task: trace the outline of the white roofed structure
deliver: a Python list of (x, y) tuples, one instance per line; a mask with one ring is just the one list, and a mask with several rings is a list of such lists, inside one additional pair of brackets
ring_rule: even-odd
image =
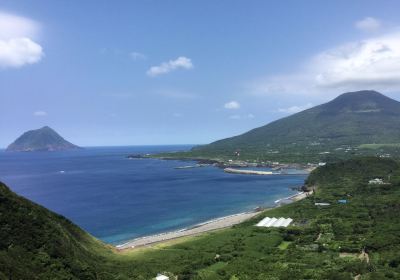
[(267, 217), (266, 217), (256, 224), (256, 226), (261, 227), (286, 227), (294, 220), (290, 218), (282, 218), (284, 217), (279, 218), (271, 217), (273, 218)]
[(260, 221), (260, 222), (255, 225), (257, 226), (263, 226), (272, 218), (267, 217), (263, 219)]
[(158, 280), (169, 280), (169, 277), (161, 274), (158, 274), (155, 279)]
[(276, 218), (272, 218), (263, 226), (268, 227), (272, 226), (271, 225), (277, 221), (277, 219)]
[(287, 227), (293, 220), (294, 219), (289, 218), (285, 219), (285, 220), (282, 224), (281, 226), (283, 227)]
[(279, 227), (281, 226), (283, 222), (285, 222), (286, 219), (284, 218), (279, 218), (276, 222), (271, 225), (273, 227)]

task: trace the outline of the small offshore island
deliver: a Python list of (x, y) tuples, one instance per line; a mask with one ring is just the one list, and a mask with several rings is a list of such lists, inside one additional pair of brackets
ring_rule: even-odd
[(62, 137), (55, 131), (51, 128), (47, 126), (41, 127), (43, 128), (28, 131), (24, 133), (19, 137), (12, 143), (7, 147), (6, 151), (13, 152), (29, 152), (42, 151), (40, 152), (49, 151), (61, 151), (70, 150), (81, 149), (81, 148), (69, 142)]
[[(275, 201), (276, 208), (265, 209), (257, 207), (254, 211), (229, 215), (177, 230), (137, 238), (116, 246), (106, 245), (65, 218), (15, 194), (0, 183), (0, 227), (0, 279), (11, 275), (17, 279), (92, 279), (151, 279), (158, 275), (172, 279), (220, 280), (245, 279), (290, 279), (294, 275), (299, 279), (395, 279), (400, 277), (400, 219), (397, 213), (400, 195), (400, 154), (397, 143), (400, 133), (396, 128), (400, 118), (400, 103), (372, 90), (343, 94), (332, 101), (296, 114), (239, 136), (194, 148), (187, 152), (171, 152), (160, 154), (134, 154), (125, 156), (129, 159), (150, 159), (196, 161), (194, 165), (175, 166), (172, 170), (176, 172), (194, 172), (193, 168), (219, 167), (231, 176), (254, 178), (262, 174), (266, 178), (290, 174), (286, 170), (295, 169), (309, 174), (303, 185), (296, 187), (298, 193)], [(298, 138), (288, 137), (278, 145), (270, 134), (289, 126), (308, 126), (313, 130), (321, 117), (334, 125), (328, 138), (321, 133), (300, 143)], [(245, 145), (249, 140), (271, 148), (265, 152), (250, 149)], [(43, 145), (47, 151), (55, 150), (56, 146)], [(22, 146), (22, 151), (31, 151), (32, 147)], [(364, 142), (366, 134), (374, 144)], [(300, 129), (296, 137), (305, 137)], [(386, 125), (372, 126), (376, 122), (382, 123)], [(331, 137), (339, 132), (340, 137)]]
[(0, 280), (400, 280), (400, 0), (282, 1), (183, 1), (98, 1), (4, 0), (0, 6), (0, 258)]

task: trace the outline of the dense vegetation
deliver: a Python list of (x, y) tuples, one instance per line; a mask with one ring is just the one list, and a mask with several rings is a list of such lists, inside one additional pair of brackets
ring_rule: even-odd
[[(210, 144), (193, 148), (190, 152), (164, 155), (170, 157), (181, 157), (222, 159), (235, 158), (235, 152), (240, 151), (240, 159), (248, 160), (292, 162), (302, 163), (346, 159), (359, 155), (388, 155), (400, 157), (400, 146), (398, 142), (400, 138), (400, 102), (394, 100), (374, 91), (357, 91), (343, 94), (328, 103), (317, 106), (252, 130), (241, 135), (217, 141)], [(391, 144), (389, 145), (382, 145), (377, 149), (373, 150), (366, 146), (359, 146), (363, 144)]]
[[(183, 279), (224, 279), (228, 280), (287, 279), (351, 279), (360, 274), (362, 279), (400, 279), (400, 215), (400, 165), (395, 160), (374, 158), (361, 158), (330, 164), (315, 170), (307, 180), (307, 188), (315, 188), (315, 193), (304, 200), (264, 212), (254, 219), (229, 229), (211, 233), (166, 246), (123, 253), (115, 253), (63, 218), (14, 194), (4, 185), (0, 185), (0, 279), (152, 279), (159, 271)], [(294, 223), (287, 228), (258, 228), (253, 225), (265, 216), (288, 217), (294, 218)], [(369, 184), (369, 179), (381, 178), (385, 184)], [(330, 206), (316, 206), (314, 202), (327, 202)], [(341, 199), (348, 201), (344, 204), (337, 202)]]
[(95, 270), (93, 265), (100, 260), (95, 253), (106, 250), (103, 244), (98, 241), (63, 217), (54, 213), (15, 194), (11, 191), (4, 184), (0, 183), (0, 279), (69, 279), (71, 274), (80, 279), (87, 279), (89, 275), (94, 275)]
[(31, 130), (24, 133), (19, 137), (11, 144), (7, 147), (7, 151), (49, 151), (60, 150), (77, 149), (77, 146), (67, 141), (62, 137), (55, 131), (47, 126), (35, 130)]

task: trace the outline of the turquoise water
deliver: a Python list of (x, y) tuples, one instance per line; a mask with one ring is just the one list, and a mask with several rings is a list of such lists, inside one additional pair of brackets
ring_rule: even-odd
[(61, 152), (49, 152), (15, 153), (0, 151), (0, 180), (7, 184), (12, 190), (68, 218), (95, 236), (108, 243), (117, 244), (136, 237), (183, 228), (218, 217), (250, 210), (258, 206), (272, 206), (275, 200), (296, 193), (290, 188), (303, 184), (306, 175), (301, 174), (289, 176), (258, 176), (227, 174), (221, 169), (211, 166), (188, 169), (173, 169), (176, 167), (195, 164), (194, 162), (150, 159), (127, 159), (126, 155), (140, 153), (152, 153), (166, 151), (186, 150), (191, 146), (134, 146), (132, 147), (110, 147), (88, 148), (81, 150)]

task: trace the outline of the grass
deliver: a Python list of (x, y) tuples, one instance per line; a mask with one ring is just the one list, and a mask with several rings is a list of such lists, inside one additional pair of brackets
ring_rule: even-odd
[(288, 247), (292, 242), (286, 241), (282, 241), (280, 245), (277, 247), (282, 250), (286, 250)]
[[(371, 158), (363, 158), (329, 164), (312, 172), (306, 182), (309, 188), (315, 188), (314, 195), (298, 202), (269, 210), (256, 217), (234, 227), (193, 237), (157, 244), (151, 247), (118, 253), (106, 247), (63, 218), (8, 191), (0, 187), (0, 279), (34, 279), (135, 279), (140, 280), (151, 279), (161, 272), (177, 277), (181, 280), (207, 280), (321, 279), (352, 279), (359, 274), (365, 279), (400, 279), (400, 203), (400, 165), (394, 160)], [(260, 228), (253, 225), (266, 216), (273, 217), (290, 217), (295, 221), (287, 228)], [(370, 178), (382, 178), (388, 185), (371, 185), (367, 183)], [(370, 262), (356, 257), (342, 257), (359, 255), (363, 249), (368, 253)], [(318, 207), (313, 204), (322, 201), (331, 203), (330, 207)], [(337, 199), (347, 198), (348, 204), (338, 204)]]

